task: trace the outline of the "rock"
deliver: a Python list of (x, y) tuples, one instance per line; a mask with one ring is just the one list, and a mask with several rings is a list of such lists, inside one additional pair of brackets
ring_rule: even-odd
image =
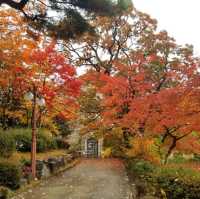
[(36, 175), (38, 179), (42, 179), (41, 178), (43, 175), (44, 162), (40, 160), (37, 160), (36, 165), (37, 172)]
[(56, 162), (54, 161), (50, 161), (49, 163), (48, 161), (48, 166), (50, 170), (50, 172), (54, 174), (56, 171)]
[(24, 186), (24, 184), (25, 186), (28, 182), (27, 178), (21, 178), (20, 181), (20, 185)]

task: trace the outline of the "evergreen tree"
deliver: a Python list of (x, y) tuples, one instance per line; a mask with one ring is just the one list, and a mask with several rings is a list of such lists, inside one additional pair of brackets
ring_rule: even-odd
[(19, 1), (11, 0), (0, 0), (0, 6), (2, 7), (3, 3), (13, 8), (18, 10), (23, 13), (25, 17), (28, 21), (31, 26), (38, 29), (47, 31), (50, 36), (53, 36), (59, 39), (63, 39), (74, 38), (78, 36), (87, 31), (91, 33), (95, 32), (93, 27), (89, 25), (89, 20), (97, 15), (112, 15), (116, 14), (125, 9), (130, 5), (131, 1), (129, 0), (118, 0), (114, 1), (110, 0), (23, 0)]

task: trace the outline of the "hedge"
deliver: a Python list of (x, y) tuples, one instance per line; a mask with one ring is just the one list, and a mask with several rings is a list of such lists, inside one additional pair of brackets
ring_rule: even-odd
[(21, 170), (20, 166), (18, 166), (14, 164), (7, 162), (0, 162), (0, 186), (3, 186), (8, 187), (12, 189), (16, 189), (20, 187)]
[[(11, 130), (13, 135), (16, 142), (16, 147), (17, 151), (26, 152), (30, 152), (31, 150), (31, 146), (32, 138), (31, 129), (13, 129), (15, 130)], [(42, 130), (39, 130), (38, 134), (37, 132), (37, 152), (44, 152), (48, 150), (55, 149), (57, 148), (57, 144), (55, 139), (49, 134), (46, 132)]]
[(12, 135), (9, 133), (2, 131), (4, 132), (0, 132), (0, 157), (7, 158), (11, 156), (15, 150), (16, 144), (15, 146), (15, 141)]
[(147, 161), (141, 160), (128, 160), (127, 163), (127, 167), (126, 167), (130, 177), (133, 179), (135, 178), (139, 178), (143, 181), (147, 182), (149, 185), (154, 187), (156, 191), (154, 194), (158, 197), (162, 198), (164, 193), (166, 198), (171, 199), (196, 199), (200, 198), (200, 173), (197, 171), (189, 168), (185, 168), (178, 166), (174, 167), (166, 166), (156, 166)]

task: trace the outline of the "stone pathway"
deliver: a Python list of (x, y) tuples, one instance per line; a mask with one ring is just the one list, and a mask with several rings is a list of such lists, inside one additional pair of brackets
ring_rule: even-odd
[(85, 159), (79, 164), (75, 167), (59, 175), (60, 176), (53, 177), (42, 183), (41, 185), (27, 191), (13, 198), (14, 199), (132, 199), (128, 178), (126, 175), (123, 163), (119, 160), (115, 159)]

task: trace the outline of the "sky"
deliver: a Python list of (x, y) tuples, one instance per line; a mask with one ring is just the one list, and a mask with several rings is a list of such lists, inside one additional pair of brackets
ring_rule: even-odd
[(157, 19), (158, 25), (159, 30), (167, 30), (170, 36), (174, 37), (178, 44), (192, 44), (194, 47), (194, 51), (196, 55), (200, 56), (200, 22), (199, 24), (200, 16), (200, 0), (133, 0), (134, 6), (139, 10), (146, 13), (150, 14), (151, 17)]

